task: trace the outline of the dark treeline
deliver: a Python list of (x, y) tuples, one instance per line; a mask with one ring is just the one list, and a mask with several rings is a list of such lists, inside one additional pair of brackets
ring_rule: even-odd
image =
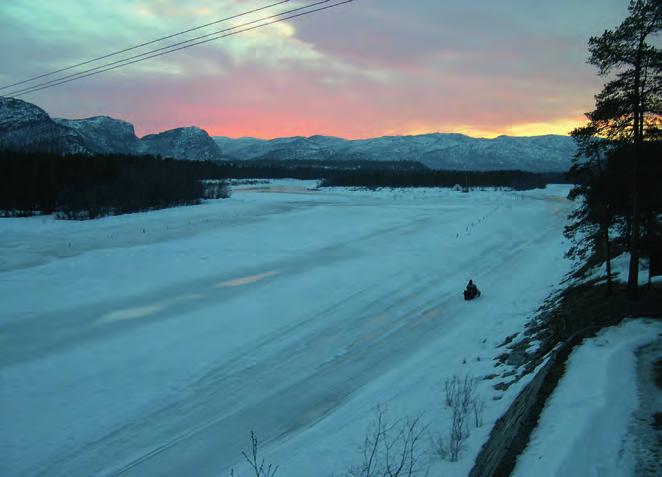
[(547, 173), (543, 174), (520, 171), (463, 171), (441, 170), (420, 172), (416, 171), (401, 172), (373, 170), (375, 171), (344, 171), (329, 177), (322, 181), (322, 186), (339, 186), (375, 188), (384, 187), (452, 187), (459, 184), (462, 188), (483, 187), (505, 187), (520, 190), (545, 187), (549, 183), (557, 183), (566, 181), (563, 173)]
[(567, 183), (566, 173), (532, 173), (520, 171), (433, 171), (417, 161), (381, 161), (347, 160), (340, 161), (322, 160), (313, 162), (309, 160), (259, 160), (218, 163), (220, 177), (238, 179), (267, 179), (288, 178), (310, 180), (321, 180), (322, 187), (339, 186), (376, 188), (381, 187), (450, 187), (457, 185), (472, 187), (511, 187), (517, 189), (528, 189), (542, 187), (550, 183)]
[(424, 172), (429, 170), (424, 164), (414, 161), (379, 161), (357, 160), (283, 160), (255, 159), (257, 160), (222, 162), (216, 163), (218, 177), (237, 179), (281, 179), (286, 178), (308, 180), (315, 180), (326, 179), (359, 171), (387, 171), (408, 172), (417, 171)]
[(515, 171), (466, 172), (462, 171), (434, 171), (417, 162), (411, 161), (380, 162), (359, 160), (283, 161), (262, 160), (230, 162), (182, 161), (146, 156), (109, 155), (103, 156), (76, 155), (67, 156), (45, 153), (0, 152), (0, 215), (21, 216), (56, 213), (60, 218), (85, 219), (183, 205), (197, 204), (204, 198), (228, 197), (229, 193), (223, 182), (227, 179), (270, 179), (289, 178), (321, 181), (322, 186), (381, 187), (451, 187), (457, 184), (470, 187), (511, 187), (517, 189), (544, 187), (547, 183), (563, 181), (562, 174), (538, 174)]
[(344, 159), (340, 160), (326, 159), (255, 159), (242, 161), (238, 160), (221, 163), (230, 165), (234, 167), (270, 167), (293, 168), (305, 168), (347, 170), (387, 170), (410, 171), (420, 171), (429, 170), (429, 168), (420, 162), (408, 160), (404, 161), (382, 161), (351, 159)]
[(125, 156), (121, 155), (93, 156), (82, 155), (66, 156), (44, 153), (30, 153), (0, 152), (0, 210), (2, 214), (24, 216), (39, 213), (49, 214), (55, 213), (62, 218), (82, 219), (199, 203), (205, 196), (205, 187), (200, 179), (218, 177), (212, 164), (200, 161), (182, 161), (168, 160), (147, 156)]
[(662, 232), (659, 218), (662, 213), (662, 160), (662, 141), (643, 142), (637, 151), (638, 165), (636, 181), (632, 166), (634, 145), (613, 143), (589, 136), (583, 137), (577, 134), (578, 144), (585, 157), (575, 163), (569, 174), (575, 185), (570, 194), (571, 199), (583, 197), (582, 203), (571, 215), (564, 234), (574, 242), (567, 255), (585, 259), (594, 254), (597, 259), (606, 263), (608, 292), (612, 289), (611, 259), (621, 251), (631, 251), (635, 212), (631, 198), (631, 192), (634, 187), (638, 192), (638, 215), (637, 227), (640, 237), (638, 253), (644, 257), (662, 257)]

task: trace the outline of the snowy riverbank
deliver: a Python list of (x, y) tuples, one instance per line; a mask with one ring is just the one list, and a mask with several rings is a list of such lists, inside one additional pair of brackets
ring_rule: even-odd
[[(565, 476), (613, 476), (626, 477), (635, 475), (637, 453), (643, 450), (642, 446), (632, 444), (636, 441), (632, 433), (633, 415), (641, 399), (650, 399), (654, 396), (642, 396), (639, 389), (635, 351), (641, 347), (659, 339), (662, 335), (662, 321), (640, 319), (624, 321), (621, 325), (602, 330), (597, 336), (588, 339), (570, 355), (565, 373), (549, 400), (531, 437), (528, 447), (519, 458), (513, 477), (526, 477), (536, 475)], [(640, 376), (651, 381), (652, 377)]]

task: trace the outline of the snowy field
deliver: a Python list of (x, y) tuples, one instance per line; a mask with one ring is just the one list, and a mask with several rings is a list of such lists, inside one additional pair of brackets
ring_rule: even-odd
[[(241, 460), (241, 449), (248, 449), (251, 429), (260, 437), (264, 458), (281, 466), (278, 475), (290, 477), (341, 475), (350, 465), (360, 463), (360, 445), (378, 406), (386, 406), (392, 419), (421, 415), (431, 436), (447, 433), (449, 413), (442, 404), (444, 381), (454, 375), (480, 377), (505, 371), (493, 365), (504, 338), (518, 332), (569, 269), (561, 230), (570, 209), (565, 185), (527, 192), (488, 191), (462, 192), (427, 189), (368, 192), (343, 189), (308, 190), (314, 183), (295, 181), (235, 188), (233, 198), (187, 207), (80, 222), (56, 221), (48, 217), (0, 220), (0, 365), (0, 476), (172, 475), (227, 476), (232, 466), (238, 476), (249, 475)], [(433, 475), (466, 475), (493, 422), (502, 414), (527, 380), (500, 392), (493, 389), (497, 379), (479, 381), (478, 392), (485, 405), (484, 426), (473, 430), (457, 463), (449, 463), (430, 452)], [(465, 302), (460, 292), (471, 277), (484, 293), (477, 301)]]

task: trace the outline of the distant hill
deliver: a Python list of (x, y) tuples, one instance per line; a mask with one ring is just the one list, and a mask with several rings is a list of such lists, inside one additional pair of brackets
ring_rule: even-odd
[(81, 135), (73, 129), (55, 122), (50, 117), (44, 110), (32, 104), (17, 99), (0, 97), (0, 150), (17, 150), (25, 152), (38, 152), (45, 151), (63, 154), (89, 153), (90, 151)]
[(213, 137), (224, 152), (225, 159), (248, 160), (262, 159), (277, 160), (317, 160), (324, 159), (343, 160), (418, 161), (433, 169), (476, 170), (502, 170), (515, 169), (536, 172), (562, 172), (568, 170), (576, 150), (574, 142), (571, 137), (554, 135), (527, 137), (517, 137), (501, 136), (494, 139), (474, 138), (465, 135), (436, 133), (414, 136), (389, 136), (371, 139), (351, 140), (326, 136), (294, 137), (265, 140), (250, 138), (233, 139), (225, 137)]
[(111, 154), (115, 153), (128, 154), (134, 154), (138, 153), (139, 147), (139, 139), (136, 137), (134, 127), (131, 123), (108, 117), (102, 116), (83, 119), (66, 119), (54, 118), (54, 121), (58, 124), (75, 130), (82, 138), (87, 148), (94, 153), (103, 154)]
[(104, 116), (81, 119), (68, 119), (52, 118), (42, 109), (30, 103), (12, 98), (0, 97), (0, 150), (27, 152), (52, 152), (60, 154), (109, 154), (154, 155), (183, 160), (218, 160), (222, 158), (222, 152), (216, 142), (202, 129), (195, 127), (179, 128), (148, 136), (139, 139), (135, 134), (134, 126), (128, 122)]
[(83, 119), (53, 119), (42, 109), (30, 103), (16, 99), (0, 97), (0, 149), (30, 152), (45, 151), (59, 153), (156, 155), (184, 160), (218, 160), (317, 161), (415, 161), (435, 170), (520, 170), (534, 172), (563, 172), (568, 170), (577, 148), (570, 137), (553, 135), (529, 137), (517, 137), (501, 136), (493, 139), (475, 138), (460, 134), (445, 134), (439, 133), (411, 136), (388, 136), (371, 139), (351, 140), (330, 136), (290, 137), (267, 140), (244, 138), (211, 137), (202, 129), (195, 127), (178, 128), (138, 139), (133, 125), (125, 121), (103, 116)]
[(144, 136), (139, 143), (139, 153), (190, 160), (219, 160), (222, 156), (221, 150), (214, 140), (208, 135), (206, 131), (196, 127), (187, 127), (170, 130), (157, 134)]

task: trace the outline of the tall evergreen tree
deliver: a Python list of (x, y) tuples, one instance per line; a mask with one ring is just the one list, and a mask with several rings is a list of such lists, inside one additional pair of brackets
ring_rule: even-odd
[(576, 129), (573, 133), (578, 149), (568, 176), (575, 184), (567, 198), (574, 200), (580, 196), (584, 199), (582, 205), (574, 210), (569, 217), (570, 223), (564, 228), (564, 235), (574, 243), (566, 255), (584, 259), (589, 251), (596, 250), (605, 260), (607, 276), (607, 293), (611, 294), (612, 286), (610, 229), (614, 225), (619, 209), (618, 197), (614, 192), (618, 182), (613, 170), (614, 152), (611, 143), (595, 136), (595, 131), (589, 126)]
[[(629, 199), (629, 237), (630, 259), (628, 279), (628, 288), (632, 297), (637, 297), (640, 248), (640, 233), (641, 210), (639, 185), (640, 179), (640, 161), (645, 141), (659, 140), (662, 136), (662, 50), (651, 44), (662, 28), (662, 0), (631, 0), (628, 9), (630, 14), (615, 30), (606, 30), (602, 35), (589, 39), (589, 63), (597, 67), (601, 76), (607, 76), (611, 78), (596, 97), (595, 110), (586, 114), (589, 121), (588, 127), (595, 135), (624, 147), (629, 153), (630, 170)], [(574, 136), (582, 136), (582, 131), (574, 131)]]

